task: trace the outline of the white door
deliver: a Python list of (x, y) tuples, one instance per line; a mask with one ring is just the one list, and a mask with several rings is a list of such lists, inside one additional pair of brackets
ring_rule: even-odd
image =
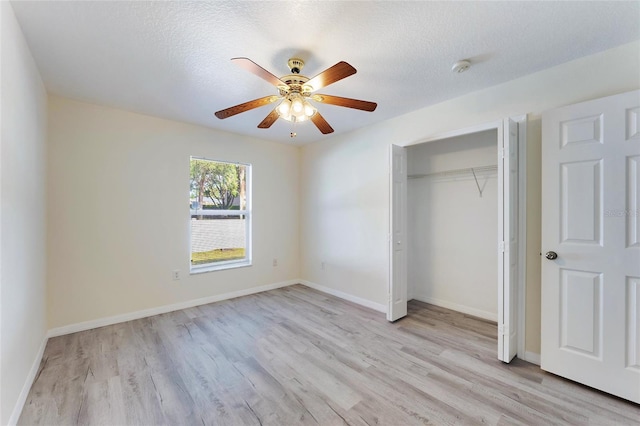
[(541, 367), (545, 370), (640, 404), (640, 100), (640, 90), (552, 110), (542, 115), (542, 329)]
[(406, 241), (407, 206), (407, 158), (406, 149), (392, 144), (391, 148), (390, 181), (391, 200), (390, 219), (390, 236), (389, 240), (391, 257), (390, 262), (389, 297), (389, 303), (387, 313), (388, 321), (394, 321), (407, 315), (407, 264)]
[(499, 190), (498, 225), (499, 232), (498, 239), (498, 275), (499, 279), (498, 302), (498, 359), (508, 363), (515, 357), (517, 350), (517, 312), (518, 245), (518, 124), (511, 119), (504, 119), (502, 131), (498, 132), (500, 146), (498, 152), (498, 186)]

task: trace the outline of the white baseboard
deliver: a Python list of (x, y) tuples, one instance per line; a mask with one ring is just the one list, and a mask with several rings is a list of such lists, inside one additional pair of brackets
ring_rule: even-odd
[(496, 313), (486, 311), (447, 301), (426, 296), (418, 295), (414, 295), (413, 299), (438, 306), (481, 318), (492, 321), (497, 322), (498, 317)]
[(31, 367), (22, 389), (19, 395), (13, 410), (9, 418), (8, 425), (12, 426), (16, 425), (18, 421), (37, 373), (41, 362), (48, 339), (48, 337), (44, 336), (42, 341)]
[(99, 319), (78, 323), (68, 325), (51, 329), (47, 332), (47, 337), (54, 337), (120, 323), (170, 312), (193, 307), (248, 295), (288, 286), (300, 283), (300, 280), (291, 280), (280, 282), (222, 294), (195, 299), (174, 304), (157, 307)]
[(363, 306), (386, 314), (387, 309), (385, 305), (374, 302), (328, 287), (304, 280), (299, 280), (300, 283), (306, 286), (314, 289)]
[(523, 360), (535, 364), (539, 366), (541, 363), (540, 354), (527, 351), (525, 351)]

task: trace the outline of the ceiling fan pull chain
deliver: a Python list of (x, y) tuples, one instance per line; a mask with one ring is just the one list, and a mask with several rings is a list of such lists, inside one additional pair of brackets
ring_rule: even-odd
[(297, 137), (297, 132), (296, 134), (295, 129), (296, 123), (297, 121), (295, 116), (292, 116), (291, 124), (292, 122), (290, 137), (293, 138)]

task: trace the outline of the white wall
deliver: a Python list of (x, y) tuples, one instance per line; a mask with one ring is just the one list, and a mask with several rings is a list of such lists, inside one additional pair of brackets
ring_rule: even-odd
[[(51, 96), (49, 103), (49, 124), (48, 189), (49, 193), (48, 284), (49, 327), (53, 328), (187, 301), (299, 278), (298, 220), (299, 190), (299, 148), (235, 135), (206, 128)], [(253, 266), (199, 274), (189, 276), (189, 159), (191, 155), (217, 160), (245, 162), (253, 164)], [(174, 268), (181, 270), (181, 281), (171, 281)], [(278, 258), (278, 267), (272, 267), (273, 258)]]
[[(526, 350), (539, 353), (540, 326), (540, 113), (548, 109), (640, 88), (640, 42), (634, 42), (458, 98), (432, 106), (362, 129), (302, 147), (301, 165), (301, 222), (302, 278), (377, 303), (386, 305), (388, 290), (389, 179), (388, 174), (389, 144), (409, 145), (441, 133), (524, 113), (528, 114), (527, 139), (527, 283), (527, 317)], [(326, 261), (325, 270), (320, 267), (322, 260)]]
[(497, 130), (482, 132), (415, 145), (408, 148), (408, 233), (408, 297), (496, 321), (498, 312), (497, 301), (498, 266), (497, 249), (498, 217), (497, 172), (478, 172), (477, 177), (482, 192), (481, 196), (472, 173), (444, 176), (410, 177), (413, 176), (497, 164)]
[(11, 417), (33, 366), (39, 365), (38, 355), (46, 333), (45, 280), (46, 256), (45, 252), (46, 226), (45, 214), (47, 206), (45, 176), (46, 134), (47, 118), (45, 89), (9, 2), (0, 2), (1, 77), (0, 96), (0, 207), (0, 389), (0, 424), (4, 425), (17, 419)]

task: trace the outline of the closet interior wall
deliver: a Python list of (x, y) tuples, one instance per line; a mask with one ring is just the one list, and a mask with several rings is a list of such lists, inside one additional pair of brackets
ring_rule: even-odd
[(498, 270), (497, 246), (498, 224), (497, 171), (492, 166), (497, 165), (497, 129), (420, 144), (408, 147), (408, 286), (408, 299), (414, 299), (492, 320), (497, 321)]

